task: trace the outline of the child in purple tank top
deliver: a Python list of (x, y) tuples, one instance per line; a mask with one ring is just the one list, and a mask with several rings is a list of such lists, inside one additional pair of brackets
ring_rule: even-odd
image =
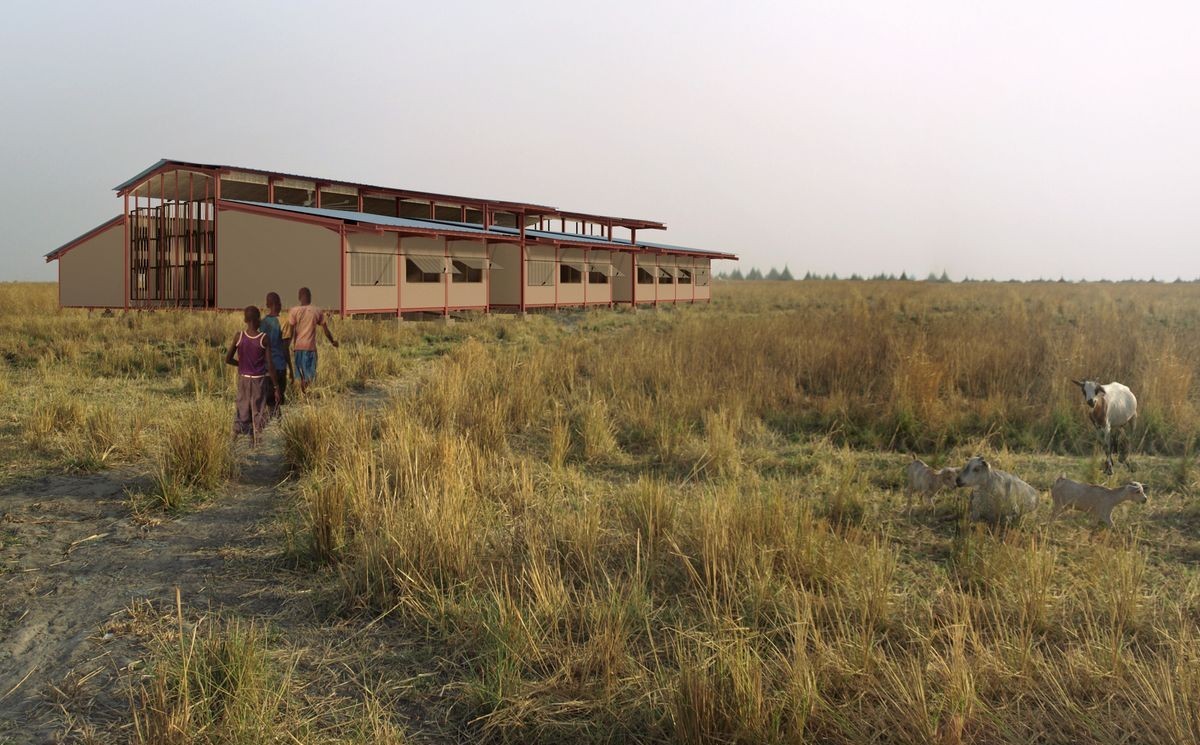
[(247, 434), (251, 436), (252, 444), (256, 446), (259, 435), (270, 417), (269, 398), (273, 392), (277, 404), (281, 393), (271, 386), (269, 381), (275, 376), (275, 370), (266, 336), (259, 329), (261, 319), (259, 310), (255, 305), (244, 308), (245, 327), (233, 340), (227, 352), (225, 363), (238, 367), (237, 394), (234, 428), (234, 435)]

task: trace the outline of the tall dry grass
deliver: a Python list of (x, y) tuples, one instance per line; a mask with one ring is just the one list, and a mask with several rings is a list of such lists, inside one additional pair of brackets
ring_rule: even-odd
[[(1183, 742), (1200, 735), (1193, 705), (1182, 703), (1194, 688), (1200, 583), (1171, 571), (1169, 553), (1150, 559), (1148, 545), (1130, 534), (1065, 539), (1036, 519), (1024, 530), (997, 534), (959, 522), (961, 509), (930, 513), (930, 527), (898, 521), (892, 508), (900, 458), (872, 458), (853, 446), (995, 448), (1004, 462), (1016, 451), (1090, 452), (1091, 440), (1067, 380), (1078, 367), (1140, 388), (1191, 393), (1184, 339), (1194, 332), (1187, 288), (1010, 286), (914, 288), (815, 285), (780, 289), (770, 313), (758, 314), (756, 296), (732, 297), (717, 308), (646, 314), (594, 336), (564, 334), (552, 344), (509, 345), (472, 337), (430, 365), (426, 376), (375, 412), (324, 408), (321, 422), (295, 427), (307, 443), (292, 459), (312, 479), (302, 490), (313, 557), (336, 568), (348, 606), (385, 614), (399, 634), (433, 638), (458, 711), (480, 740), (535, 742), (626, 739), (689, 742), (1109, 742), (1136, 731)], [(1192, 410), (1183, 403), (1162, 409), (1140, 434), (1149, 450), (1171, 451), (1193, 435)], [(1093, 311), (1112, 322), (1113, 335), (1089, 337), (1080, 323)], [(309, 451), (329, 452), (315, 468)]]
[[(1095, 471), (1094, 442), (1069, 377), (1119, 379), (1138, 391), (1144, 409), (1134, 445), (1181, 460), (1194, 444), (1199, 303), (1193, 286), (859, 283), (720, 286), (712, 307), (589, 316), (578, 325), (493, 318), (445, 329), (346, 322), (346, 356), (330, 366), (327, 394), (291, 410), (281, 426), (287, 458), (297, 474), (302, 551), (338, 583), (346, 614), (360, 610), (406, 645), (419, 638), (434, 649), (426, 663), (445, 681), (433, 706), (473, 739), (503, 742), (624, 741), (731, 742), (1032, 742), (1199, 741), (1200, 584), (1195, 571), (1197, 510), (1171, 492), (1125, 514), (1130, 528), (1098, 533), (1079, 522), (1032, 519), (1020, 530), (996, 533), (966, 525), (954, 500), (900, 518), (896, 488), (904, 458), (878, 450), (932, 450), (950, 459), (981, 449), (1044, 488), (1059, 471)], [(170, 379), (186, 402), (223, 396), (210, 369), (195, 366), (194, 383), (159, 367), (222, 341), (219, 323), (184, 319), (185, 346), (128, 353), (105, 365), (111, 380)], [(417, 357), (428, 358), (422, 375), (376, 406), (341, 405), (329, 395), (404, 369)], [(123, 345), (145, 333), (145, 320), (119, 320), (107, 327), (64, 313), (59, 325), (25, 326), (28, 333), (100, 333)], [(58, 369), (35, 343), (5, 361), (9, 390), (29, 391), (33, 373)], [(1144, 480), (1189, 482), (1187, 462), (1150, 461)], [(30, 440), (61, 438), (47, 419), (30, 425)], [(71, 432), (88, 416), (67, 405)], [(69, 366), (95, 363), (81, 351)], [(387, 345), (410, 346), (388, 358)]]

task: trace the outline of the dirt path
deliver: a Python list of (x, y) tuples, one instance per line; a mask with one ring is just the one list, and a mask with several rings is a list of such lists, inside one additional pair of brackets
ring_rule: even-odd
[(135, 520), (125, 495), (125, 486), (138, 478), (134, 471), (47, 477), (11, 486), (0, 492), (0, 744), (54, 742), (73, 719), (99, 723), (128, 720), (128, 695), (118, 679), (123, 672), (141, 665), (145, 639), (138, 633), (137, 607), (173, 608), (177, 587), (188, 608), (237, 609), (241, 615), (259, 616), (275, 614), (287, 599), (272, 590), (269, 574), (235, 570), (278, 554), (278, 542), (266, 527), (284, 506), (275, 488), (284, 471), (278, 432), (269, 433), (266, 443), (244, 463), (239, 483), (211, 504), (177, 519), (148, 523)]

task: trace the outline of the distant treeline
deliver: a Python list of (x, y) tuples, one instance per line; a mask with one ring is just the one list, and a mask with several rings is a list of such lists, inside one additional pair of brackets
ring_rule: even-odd
[[(738, 280), (762, 280), (791, 281), (796, 279), (786, 265), (781, 271), (773, 267), (765, 274), (759, 269), (754, 267), (745, 273), (738, 269), (717, 274), (717, 279), (733, 281)], [(822, 275), (810, 271), (805, 273), (801, 280), (839, 280), (844, 279), (852, 281), (915, 281), (917, 278), (902, 271), (898, 276), (893, 273), (880, 273), (869, 276), (854, 273), (844, 278), (835, 273)], [(977, 282), (1008, 282), (1013, 283), (1026, 282), (1043, 283), (1047, 282), (1070, 283), (1074, 281), (1061, 277), (1057, 280), (1040, 278), (1033, 280), (1019, 280), (975, 279), (965, 276), (960, 282), (966, 283)], [(925, 277), (924, 282), (939, 283), (950, 283), (955, 282), (944, 270), (940, 275), (932, 271)], [(1158, 283), (1162, 281), (1152, 277), (1148, 280), (1137, 279), (1113, 280), (1106, 279), (1094, 280), (1083, 280), (1103, 283), (1120, 282), (1137, 282)], [(1177, 277), (1173, 283), (1200, 283), (1200, 278), (1189, 280)]]

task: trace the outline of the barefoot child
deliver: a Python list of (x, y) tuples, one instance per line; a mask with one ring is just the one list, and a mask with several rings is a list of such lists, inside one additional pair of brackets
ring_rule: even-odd
[[(244, 308), (245, 327), (233, 340), (227, 352), (225, 362), (238, 368), (236, 409), (233, 435), (250, 434), (253, 446), (257, 444), (258, 437), (270, 417), (268, 398), (269, 376), (274, 377), (275, 371), (265, 334), (259, 331), (261, 319), (259, 310), (255, 305)], [(279, 401), (281, 394), (277, 389), (274, 393), (275, 402)]]
[(305, 393), (309, 385), (315, 380), (317, 365), (316, 329), (320, 326), (331, 345), (336, 348), (340, 345), (333, 337), (326, 323), (325, 315), (320, 308), (312, 304), (311, 290), (303, 286), (298, 293), (299, 305), (290, 308), (287, 318), (291, 348), (293, 352), (295, 365), (294, 369), (295, 377), (299, 380), (301, 393)]
[(273, 391), (268, 393), (268, 401), (274, 415), (278, 415), (280, 406), (285, 403), (287, 382), (292, 372), (292, 367), (288, 349), (288, 340), (284, 339), (278, 315), (281, 309), (281, 299), (277, 293), (269, 292), (266, 297), (267, 315), (262, 319), (259, 330), (265, 334), (270, 350), (270, 355), (275, 371), (274, 376), (267, 379), (272, 381), (273, 388), (278, 391), (278, 404), (274, 402), (275, 396)]

